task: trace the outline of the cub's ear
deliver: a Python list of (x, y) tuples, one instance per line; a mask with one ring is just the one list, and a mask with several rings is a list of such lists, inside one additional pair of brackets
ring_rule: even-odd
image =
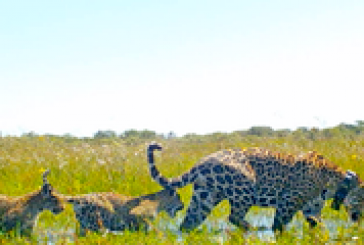
[(43, 180), (43, 184), (48, 184), (48, 182), (47, 178), (50, 172), (50, 170), (48, 169), (44, 171), (42, 175)]
[(42, 195), (45, 196), (50, 196), (52, 191), (52, 187), (48, 182), (47, 178), (50, 172), (50, 170), (48, 169), (44, 171), (42, 175), (43, 180), (43, 184), (41, 190)]

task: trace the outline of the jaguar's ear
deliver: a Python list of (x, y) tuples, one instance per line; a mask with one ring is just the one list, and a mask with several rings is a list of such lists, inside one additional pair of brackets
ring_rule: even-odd
[(351, 170), (347, 170), (346, 173), (346, 178), (350, 180), (354, 179), (357, 180), (358, 178), (358, 177), (356, 173), (357, 172), (355, 172)]
[(349, 170), (347, 170), (345, 179), (343, 181), (349, 191), (354, 188), (358, 186), (360, 183), (358, 175), (353, 171)]

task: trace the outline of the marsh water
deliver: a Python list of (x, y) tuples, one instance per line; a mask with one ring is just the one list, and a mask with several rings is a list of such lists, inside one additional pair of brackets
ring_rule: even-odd
[[(259, 209), (259, 212), (249, 212), (246, 219), (253, 227), (261, 227), (258, 229), (245, 233), (244, 237), (254, 236), (265, 242), (275, 242), (275, 237), (273, 231), (268, 227), (271, 227), (273, 222), (274, 213), (274, 209)], [(212, 235), (206, 237), (213, 243), (223, 244), (225, 242), (229, 240), (228, 231), (233, 231), (237, 229), (236, 227), (228, 222), (226, 217), (210, 217), (197, 229), (203, 229)], [(38, 232), (39, 236), (39, 243), (56, 244), (58, 240), (73, 242), (75, 237), (75, 228), (60, 229), (58, 230), (53, 229), (43, 230)], [(172, 221), (166, 217), (160, 220), (160, 221), (157, 225), (157, 229), (161, 231), (171, 232), (178, 236), (177, 241), (183, 242), (187, 234), (181, 233), (178, 228), (183, 219), (183, 214), (179, 213), (176, 219)], [(336, 236), (341, 228), (347, 228), (353, 225), (350, 221), (346, 221), (342, 219), (328, 218), (323, 218), (323, 222), (326, 229), (329, 231), (330, 237), (334, 242)], [(300, 215), (295, 217), (287, 227), (288, 231), (292, 229), (296, 231), (302, 231), (299, 235), (303, 235), (304, 218)], [(355, 243), (358, 238), (356, 237), (347, 237), (347, 240)], [(119, 231), (118, 235), (122, 235), (123, 233)]]

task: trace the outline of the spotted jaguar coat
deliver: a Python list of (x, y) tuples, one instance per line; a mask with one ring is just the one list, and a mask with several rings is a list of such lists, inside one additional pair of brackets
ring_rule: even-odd
[(183, 209), (183, 203), (181, 202), (179, 194), (174, 189), (163, 189), (161, 191), (137, 197), (131, 197), (111, 192), (101, 193), (93, 193), (75, 196), (66, 196), (65, 199), (72, 204), (77, 219), (80, 225), (79, 235), (84, 236), (88, 230), (96, 232), (102, 232), (107, 230), (112, 231), (122, 231), (126, 229), (133, 230), (148, 229), (149, 225), (148, 222), (156, 216), (160, 211), (166, 211), (170, 217), (174, 217), (179, 210)]
[(49, 210), (55, 214), (61, 213), (64, 209), (64, 204), (62, 196), (54, 190), (47, 180), (47, 176), (49, 173), (49, 169), (43, 173), (43, 184), (40, 189), (31, 193), (21, 196), (13, 197), (4, 195), (0, 195), (0, 228), (2, 232), (7, 232), (14, 231), (20, 235), (30, 235), (37, 221), (39, 214), (44, 210)]
[[(160, 144), (154, 142), (149, 145), (147, 151), (150, 173), (153, 179), (162, 186), (166, 188), (181, 188), (191, 183), (194, 189), (191, 201), (185, 218), (181, 225), (181, 229), (188, 231), (193, 229), (200, 225), (215, 206), (226, 198), (229, 202), (231, 209), (229, 221), (238, 226), (247, 229), (250, 225), (243, 219), (251, 206), (274, 207), (276, 211), (272, 229), (276, 231), (282, 231), (285, 225), (290, 222), (296, 212), (303, 209), (306, 204), (321, 196), (325, 197), (324, 192), (335, 193), (334, 202), (339, 206), (342, 202), (338, 196), (346, 196), (348, 192), (358, 184), (357, 176), (351, 172), (345, 172), (339, 167), (315, 152), (310, 152), (306, 155), (296, 156), (277, 153), (261, 148), (236, 149), (219, 151), (203, 158), (187, 172), (176, 178), (169, 179), (163, 176), (155, 166), (154, 157), (154, 151), (163, 149)], [(338, 188), (342, 185), (346, 188)]]

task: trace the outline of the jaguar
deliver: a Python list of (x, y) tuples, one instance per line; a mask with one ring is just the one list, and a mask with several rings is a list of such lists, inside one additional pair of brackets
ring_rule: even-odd
[(166, 211), (168, 215), (172, 218), (176, 216), (177, 211), (182, 210), (184, 207), (179, 195), (175, 190), (166, 188), (160, 191), (153, 193), (136, 197), (127, 196), (112, 192), (94, 193), (72, 196), (65, 196), (65, 200), (72, 205), (76, 218), (80, 224), (79, 235), (84, 237), (89, 231), (98, 232), (132, 230), (146, 230), (150, 228), (149, 223), (159, 212)]
[(43, 184), (40, 189), (31, 193), (21, 196), (14, 197), (5, 195), (0, 195), (0, 227), (2, 232), (7, 233), (14, 230), (18, 235), (30, 236), (33, 230), (33, 228), (36, 224), (40, 213), (45, 210), (49, 210), (54, 214), (60, 214), (64, 209), (65, 205), (61, 194), (58, 193), (48, 182), (47, 177), (51, 170), (47, 170), (43, 172)]
[[(346, 172), (323, 156), (314, 151), (297, 156), (279, 153), (262, 148), (256, 148), (221, 150), (204, 157), (199, 161), (188, 171), (176, 178), (165, 178), (155, 166), (154, 151), (162, 150), (162, 146), (153, 141), (147, 148), (147, 155), (151, 177), (159, 184), (165, 188), (170, 188), (174, 189), (181, 188), (189, 184), (193, 184), (193, 194), (185, 217), (180, 227), (181, 230), (188, 231), (192, 230), (199, 226), (210, 213), (213, 208), (223, 200), (228, 199), (230, 206), (229, 222), (244, 229), (250, 229), (250, 224), (244, 220), (246, 214), (252, 206), (272, 207), (276, 210), (272, 228), (276, 232), (282, 232), (285, 226), (290, 222), (297, 211), (303, 210), (308, 222), (314, 226), (317, 222), (324, 201), (328, 198), (333, 197), (333, 208), (337, 209), (349, 192), (359, 184), (359, 177), (352, 171)], [(318, 201), (319, 205), (311, 205)]]

